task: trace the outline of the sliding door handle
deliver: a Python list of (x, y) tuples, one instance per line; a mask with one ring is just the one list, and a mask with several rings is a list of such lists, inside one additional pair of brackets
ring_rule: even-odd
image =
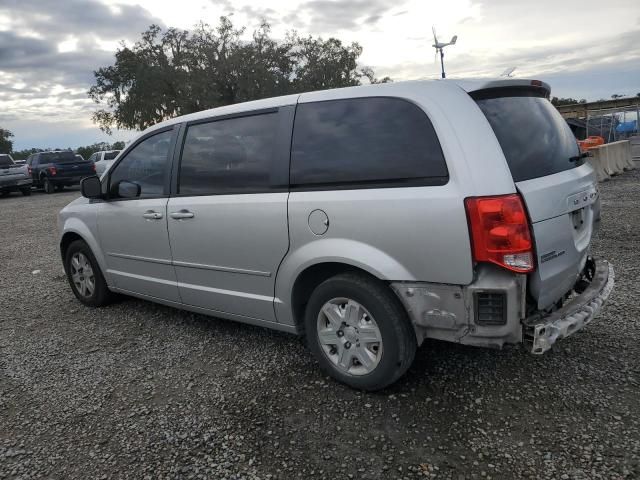
[(163, 214), (152, 210), (148, 210), (142, 215), (144, 219), (151, 220), (158, 220), (163, 218)]
[(179, 220), (192, 218), (194, 217), (194, 213), (189, 211), (185, 209), (180, 210), (180, 211), (171, 213), (170, 216), (173, 219)]

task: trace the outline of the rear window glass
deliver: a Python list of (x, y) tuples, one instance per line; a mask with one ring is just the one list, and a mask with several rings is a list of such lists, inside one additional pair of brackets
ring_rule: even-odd
[(103, 160), (111, 160), (115, 159), (120, 152), (121, 151), (109, 151), (104, 154), (104, 156)]
[(545, 98), (530, 96), (506, 96), (508, 97), (486, 98), (476, 100), (491, 126), (501, 146), (509, 166), (514, 181), (518, 182), (550, 175), (574, 168), (582, 164), (582, 161), (570, 161), (570, 158), (578, 156), (580, 152), (576, 140), (567, 123), (553, 105)]
[(295, 186), (310, 185), (342, 186), (346, 188), (379, 184), (393, 185), (415, 182), (422, 184), (445, 184), (449, 178), (446, 164), (437, 136), (427, 115), (415, 105), (402, 99), (381, 97), (370, 97), (299, 104), (296, 111), (291, 160), (291, 184)]
[(69, 151), (63, 152), (48, 152), (40, 154), (40, 163), (73, 163), (78, 161), (74, 153)]
[(3, 167), (14, 165), (10, 158), (9, 155), (0, 155), (0, 166)]

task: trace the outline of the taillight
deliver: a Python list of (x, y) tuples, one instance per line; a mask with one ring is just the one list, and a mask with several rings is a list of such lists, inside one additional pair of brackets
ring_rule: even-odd
[(52, 166), (48, 167), (48, 170), (51, 175), (56, 175), (57, 173), (56, 167), (55, 166)]
[(93, 172), (96, 172), (96, 167), (95, 163), (92, 163), (91, 168)]
[(516, 272), (526, 273), (534, 270), (534, 258), (533, 245), (526, 213), (520, 196), (515, 194), (490, 197), (473, 197), (465, 199), (465, 203), (472, 239), (474, 260), (478, 262), (491, 262)]
[(28, 172), (28, 175), (31, 176), (32, 174), (32, 167), (28, 166), (27, 168)]

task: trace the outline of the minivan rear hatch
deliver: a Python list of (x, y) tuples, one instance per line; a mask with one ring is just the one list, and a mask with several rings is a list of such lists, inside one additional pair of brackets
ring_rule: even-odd
[(517, 189), (523, 198), (531, 220), (536, 252), (536, 268), (529, 276), (529, 293), (537, 303), (538, 309), (548, 309), (564, 297), (572, 288), (580, 276), (586, 263), (592, 235), (600, 217), (600, 204), (598, 196), (597, 180), (593, 169), (583, 161), (575, 138), (565, 121), (548, 99), (549, 91), (541, 85), (490, 88), (470, 93), (489, 122), (502, 148)]

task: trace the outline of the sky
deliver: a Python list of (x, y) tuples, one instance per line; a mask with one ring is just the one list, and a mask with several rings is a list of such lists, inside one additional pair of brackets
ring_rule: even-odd
[(291, 30), (325, 38), (332, 36), (347, 42), (358, 41), (364, 49), (359, 64), (372, 67), (379, 78), (386, 75), (397, 81), (438, 77), (440, 66), (435, 60), (431, 27), (435, 27), (441, 41), (458, 34), (457, 45), (445, 49), (445, 64), (448, 77), (497, 77), (507, 68), (516, 67), (514, 77), (539, 78), (551, 84), (553, 96), (591, 99), (608, 98), (613, 94), (634, 95), (640, 92), (640, 2), (636, 0), (487, 0), (483, 1), (461, 0), (271, 0), (267, 2), (240, 0), (0, 0), (0, 128), (7, 128), (14, 133), (14, 150), (33, 147), (76, 147), (102, 141), (129, 140), (136, 132), (116, 131), (109, 137), (91, 122), (91, 114), (99, 107), (88, 98), (87, 91), (94, 81), (93, 70), (115, 63), (114, 53), (122, 41), (131, 46), (150, 24), (187, 29), (202, 21), (214, 25), (221, 15), (229, 15), (236, 26), (247, 26), (247, 36), (265, 19), (271, 24), (273, 37), (282, 38)]

